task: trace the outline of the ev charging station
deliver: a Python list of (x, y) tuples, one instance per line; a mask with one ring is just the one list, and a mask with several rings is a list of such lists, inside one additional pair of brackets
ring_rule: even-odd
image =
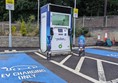
[(40, 48), (43, 53), (48, 52), (52, 53), (51, 54), (51, 55), (56, 54), (66, 54), (71, 52), (71, 45), (72, 33), (71, 35), (72, 29), (72, 8), (68, 6), (63, 6), (52, 4), (48, 3), (50, 4), (47, 4), (42, 7), (41, 8), (41, 21), (40, 36)]

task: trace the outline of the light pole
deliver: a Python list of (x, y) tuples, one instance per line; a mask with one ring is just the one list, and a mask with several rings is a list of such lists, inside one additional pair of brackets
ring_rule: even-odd
[(9, 10), (9, 46), (11, 49), (12, 45), (12, 39), (11, 26), (11, 10)]
[(105, 0), (104, 3), (104, 27), (107, 27), (107, 21), (106, 17), (107, 11), (107, 0)]
[(38, 11), (37, 15), (38, 13), (37, 18), (37, 26), (39, 29), (39, 12), (40, 4), (40, 0), (38, 0), (38, 10), (36, 11)]
[[(73, 36), (73, 44), (75, 47), (75, 33), (76, 21), (76, 17), (74, 15), (74, 22), (73, 20), (74, 25)], [(74, 8), (76, 8), (76, 0), (74, 2)]]

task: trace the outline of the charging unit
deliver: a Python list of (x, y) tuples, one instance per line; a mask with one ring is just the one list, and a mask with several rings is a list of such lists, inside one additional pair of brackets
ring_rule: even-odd
[(71, 35), (72, 29), (72, 8), (68, 6), (63, 6), (52, 4), (48, 3), (50, 4), (47, 4), (42, 7), (41, 8), (41, 20), (40, 35), (40, 48), (43, 53), (46, 52), (48, 52), (49, 55), (51, 52), (51, 55), (56, 54), (63, 54), (70, 53), (71, 51), (71, 45), (72, 33)]

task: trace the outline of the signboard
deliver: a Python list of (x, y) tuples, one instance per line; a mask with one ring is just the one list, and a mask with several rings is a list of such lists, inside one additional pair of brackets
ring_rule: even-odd
[(78, 9), (76, 8), (74, 8), (74, 9), (73, 13), (74, 11), (73, 17), (78, 18)]
[(10, 10), (14, 10), (14, 0), (6, 0), (6, 9)]

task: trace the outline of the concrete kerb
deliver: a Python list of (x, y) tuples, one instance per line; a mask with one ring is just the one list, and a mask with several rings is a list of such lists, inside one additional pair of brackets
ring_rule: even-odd
[[(5, 52), (0, 52), (0, 54), (4, 54), (13, 53), (18, 53), (31, 52), (38, 52), (36, 51), (41, 52), (41, 50), (39, 49), (37, 50), (28, 50), (18, 51), (14, 50), (10, 51), (8, 50)], [(118, 51), (118, 46), (111, 47), (107, 47), (97, 46), (89, 46), (85, 48), (96, 48), (105, 49), (109, 50)], [(79, 48), (78, 47), (74, 47), (71, 49), (75, 50)]]
[[(85, 48), (97, 48), (100, 49), (98, 48), (103, 49), (109, 50), (118, 51), (118, 46), (107, 47), (99, 46), (89, 46)], [(71, 49), (75, 50), (73, 49), (78, 49), (78, 47), (74, 47)]]
[(118, 46), (105, 47), (101, 46), (93, 46), (93, 48), (99, 48), (109, 50), (118, 51)]
[(15, 53), (24, 53), (27, 52), (25, 53), (30, 52), (36, 52), (40, 50), (28, 50), (20, 51), (12, 50), (12, 51), (0, 52), (0, 54), (4, 54)]

